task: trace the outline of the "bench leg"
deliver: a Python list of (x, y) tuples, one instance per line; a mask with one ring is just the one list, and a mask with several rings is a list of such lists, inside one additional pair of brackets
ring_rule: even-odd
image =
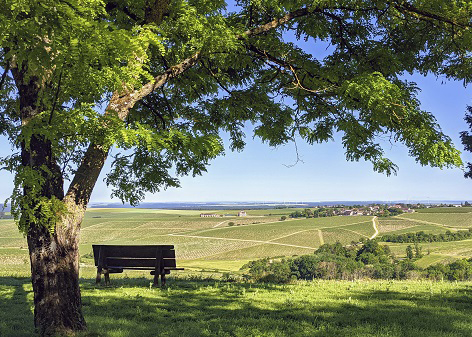
[(158, 281), (159, 279), (159, 274), (156, 272), (154, 275), (154, 279), (153, 286), (158, 287), (159, 285)]
[(97, 268), (96, 284), (99, 284), (101, 281), (101, 268)]
[(166, 277), (164, 272), (162, 275), (161, 273), (161, 287), (164, 287), (166, 284)]
[(105, 277), (105, 285), (109, 285), (110, 284), (110, 280), (109, 273), (108, 269), (105, 269), (104, 273)]

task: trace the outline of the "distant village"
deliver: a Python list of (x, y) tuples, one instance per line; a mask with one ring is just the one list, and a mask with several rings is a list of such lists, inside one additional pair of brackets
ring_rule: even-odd
[(373, 216), (384, 217), (393, 216), (405, 213), (413, 213), (417, 209), (443, 207), (468, 207), (472, 205), (466, 201), (465, 203), (461, 204), (406, 204), (402, 203), (392, 204), (378, 204), (346, 206), (342, 205), (319, 207), (312, 209), (297, 210), (288, 216), (292, 218), (305, 217), (309, 218), (313, 217), (346, 216)]
[(399, 204), (393, 205), (377, 205), (361, 207), (349, 209), (342, 208), (333, 210), (333, 215), (354, 216), (363, 216), (361, 215), (368, 216), (375, 215), (380, 216), (396, 214), (407, 213), (411, 213), (415, 212), (414, 208), (409, 207), (405, 205)]
[(362, 206), (358, 205), (350, 206), (340, 206), (318, 207), (313, 209), (307, 208), (303, 210), (298, 210), (289, 214), (289, 217), (294, 218), (304, 217), (309, 218), (327, 217), (336, 216), (376, 216), (383, 217), (396, 215), (404, 213), (414, 213), (414, 208), (410, 205), (396, 204), (394, 205), (370, 205)]
[[(385, 217), (397, 215), (405, 213), (413, 213), (416, 209), (442, 207), (468, 207), (472, 206), (467, 200), (464, 204), (405, 204), (401, 203), (395, 204), (382, 204), (360, 205), (348, 206), (342, 205), (307, 208), (295, 211), (289, 214), (289, 217), (294, 218), (298, 218), (303, 217), (312, 218), (336, 216), (372, 216)], [(247, 216), (247, 212), (243, 210), (235, 214), (200, 213), (200, 217), (223, 217), (227, 216), (232, 217), (243, 217)]]

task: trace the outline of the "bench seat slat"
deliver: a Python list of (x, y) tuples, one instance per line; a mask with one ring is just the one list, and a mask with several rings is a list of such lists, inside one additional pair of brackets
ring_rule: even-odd
[[(123, 268), (134, 267), (139, 267), (146, 268), (146, 267), (154, 269), (156, 264), (156, 258), (139, 258), (117, 257), (107, 257), (106, 262), (108, 266), (125, 267)], [(163, 267), (176, 267), (176, 259), (167, 259), (163, 258)]]

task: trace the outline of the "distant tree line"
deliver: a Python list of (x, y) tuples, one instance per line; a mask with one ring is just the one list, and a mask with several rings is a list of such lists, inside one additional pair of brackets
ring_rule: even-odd
[(455, 232), (447, 231), (445, 233), (437, 234), (426, 233), (423, 231), (413, 233), (395, 234), (391, 234), (383, 235), (378, 241), (397, 243), (404, 243), (427, 242), (439, 242), (458, 241), (472, 238), (472, 228), (468, 230), (464, 230)]
[(448, 264), (437, 264), (430, 266), (425, 269), (425, 274), (428, 279), (437, 280), (437, 281), (446, 280), (455, 281), (472, 280), (472, 259), (461, 259)]
[(314, 210), (307, 208), (302, 211), (298, 210), (289, 214), (290, 219), (291, 218), (299, 218), (303, 217), (310, 218), (315, 218), (333, 216), (335, 215), (335, 208), (315, 208)]
[[(311, 255), (305, 255), (293, 258), (274, 260), (268, 258), (252, 261), (243, 266), (242, 270), (248, 271), (247, 277), (257, 282), (287, 283), (293, 280), (334, 279), (347, 280), (366, 279), (414, 279), (425, 278), (435, 280), (448, 280), (455, 281), (472, 280), (472, 259), (464, 259), (445, 265), (437, 265), (422, 269), (414, 264), (415, 257), (411, 245), (407, 251), (407, 259), (397, 259), (387, 246), (381, 245), (376, 240), (367, 240), (363, 246), (343, 247), (341, 243), (323, 245)], [(416, 258), (421, 257), (421, 247), (415, 246)]]

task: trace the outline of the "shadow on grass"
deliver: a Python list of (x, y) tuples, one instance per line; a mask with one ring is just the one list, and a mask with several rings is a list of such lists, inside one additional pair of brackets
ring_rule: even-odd
[[(146, 279), (116, 280), (112, 288), (94, 289), (94, 294), (84, 296), (90, 329), (89, 336), (262, 336), (377, 336), (472, 337), (472, 289), (466, 285), (455, 290), (437, 294), (427, 294), (423, 292), (398, 292), (363, 290), (352, 292), (351, 297), (332, 295), (326, 297), (297, 296), (290, 286), (236, 283), (232, 284), (214, 281), (175, 281), (170, 283), (168, 289), (157, 289), (134, 292), (133, 287), (146, 285)], [(317, 285), (311, 285), (311, 291), (317, 292)]]
[[(315, 283), (302, 287), (220, 282), (209, 280), (169, 280), (168, 289), (149, 288), (149, 278), (124, 278), (112, 280), (111, 287), (96, 286), (93, 279), (81, 279), (83, 307), (89, 329), (83, 336), (242, 336), (360, 336), (418, 337), (472, 337), (472, 286), (465, 284), (432, 293), (425, 291), (388, 291), (370, 290), (365, 287), (357, 290), (334, 292), (330, 284), (322, 284), (318, 287)], [(12, 294), (0, 303), (0, 322), (8, 322), (16, 316), (23, 316), (13, 321), (14, 327), (4, 331), (15, 333), (10, 336), (28, 336), (32, 334), (31, 298), (25, 290), (30, 279), (0, 278), (0, 289), (12, 289)]]
[(0, 277), (0, 336), (6, 336), (11, 337), (16, 336), (20, 337), (35, 336), (32, 306), (33, 297), (31, 287), (31, 279), (26, 277), (17, 278), (15, 277)]

